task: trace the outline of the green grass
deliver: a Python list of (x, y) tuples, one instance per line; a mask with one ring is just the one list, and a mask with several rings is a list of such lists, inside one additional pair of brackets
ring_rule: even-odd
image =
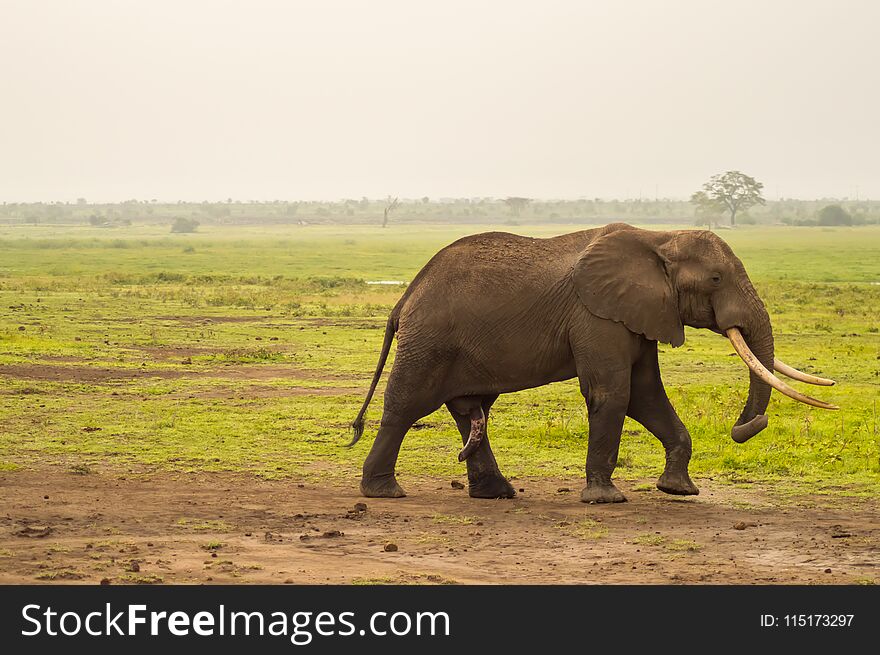
[[(348, 427), (363, 399), (378, 356), (385, 319), (402, 288), (367, 285), (370, 280), (410, 280), (435, 251), (463, 234), (497, 228), (486, 226), (397, 226), (385, 230), (368, 226), (206, 227), (194, 235), (169, 236), (164, 226), (130, 228), (122, 240), (90, 228), (2, 227), (0, 238), (0, 471), (42, 462), (63, 464), (71, 475), (156, 468), (175, 471), (220, 470), (243, 471), (263, 476), (348, 480), (353, 486), (382, 412), (381, 392), (373, 400), (363, 441), (347, 450)], [(746, 395), (748, 375), (726, 340), (705, 331), (689, 330), (683, 348), (661, 347), (661, 364), (670, 397), (694, 439), (693, 475), (742, 485), (765, 483), (780, 491), (875, 497), (880, 489), (880, 438), (877, 405), (880, 368), (880, 227), (825, 229), (763, 227), (720, 232), (742, 258), (772, 317), (779, 356), (798, 368), (837, 379), (838, 387), (806, 390), (843, 407), (838, 413), (814, 410), (774, 394), (768, 411), (771, 427), (745, 445), (735, 444), (728, 435)], [(589, 425), (576, 380), (502, 396), (494, 407), (489, 428), (497, 458), (508, 476), (582, 476)], [(402, 480), (416, 475), (460, 476), (465, 468), (456, 458), (461, 441), (445, 410), (426, 417), (404, 442), (399, 465)], [(663, 448), (635, 422), (627, 420), (616, 477), (633, 480), (656, 477), (663, 468)], [(570, 230), (574, 225), (504, 228), (539, 237)]]

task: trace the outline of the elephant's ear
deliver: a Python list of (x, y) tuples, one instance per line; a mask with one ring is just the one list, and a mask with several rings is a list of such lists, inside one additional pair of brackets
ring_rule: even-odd
[(649, 339), (665, 342), (677, 347), (684, 343), (684, 334), (676, 295), (666, 269), (666, 261), (660, 252), (661, 234), (627, 227), (597, 237), (583, 252), (573, 268), (572, 278), (578, 296), (590, 312), (598, 317), (621, 322), (632, 332), (642, 334)]

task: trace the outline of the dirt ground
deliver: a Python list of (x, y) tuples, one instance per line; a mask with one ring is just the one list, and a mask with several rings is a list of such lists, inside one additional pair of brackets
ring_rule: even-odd
[(450, 479), (400, 479), (410, 495), (403, 499), (364, 499), (358, 495), (356, 481), (330, 483), (269, 481), (243, 474), (217, 473), (78, 474), (58, 466), (37, 466), (33, 469), (0, 472), (0, 583), (70, 582), (107, 583), (714, 583), (726, 584), (869, 583), (878, 578), (880, 511), (875, 500), (840, 498), (778, 499), (767, 489), (734, 487), (697, 479), (702, 495), (684, 499), (645, 489), (644, 483), (620, 483), (630, 503), (594, 507), (579, 502), (580, 479), (513, 481), (522, 491), (516, 499), (504, 501), (473, 500)]

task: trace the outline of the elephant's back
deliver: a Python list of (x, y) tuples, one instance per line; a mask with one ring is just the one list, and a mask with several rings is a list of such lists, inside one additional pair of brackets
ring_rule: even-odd
[(488, 232), (463, 237), (439, 251), (415, 277), (395, 310), (400, 319), (442, 322), (468, 314), (497, 314), (507, 308), (512, 312), (531, 299), (536, 299), (567, 276), (581, 251), (589, 241), (595, 229), (548, 238), (533, 238), (505, 232)]

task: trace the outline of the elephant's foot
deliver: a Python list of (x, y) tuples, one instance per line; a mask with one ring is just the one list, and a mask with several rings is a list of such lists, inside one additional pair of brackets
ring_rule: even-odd
[(407, 495), (397, 482), (393, 474), (388, 474), (377, 476), (364, 476), (361, 481), (360, 486), (361, 494), (366, 497), (379, 498), (397, 498), (404, 497)]
[(621, 491), (612, 483), (606, 484), (589, 484), (581, 491), (581, 501), (587, 503), (615, 503), (626, 502), (627, 500)]
[(656, 484), (657, 488), (666, 493), (676, 495), (699, 495), (699, 490), (689, 477), (687, 471), (675, 472), (665, 471), (658, 480)]
[(473, 498), (485, 498), (489, 499), (508, 498), (512, 498), (517, 494), (513, 487), (501, 474), (493, 476), (485, 476), (473, 481), (469, 481), (469, 496)]

